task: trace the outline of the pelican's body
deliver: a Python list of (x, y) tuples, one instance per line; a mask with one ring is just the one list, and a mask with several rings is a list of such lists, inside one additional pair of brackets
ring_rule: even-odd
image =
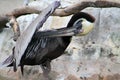
[(58, 57), (63, 54), (65, 50), (69, 44), (70, 42), (70, 38), (72, 37), (66, 37), (68, 38), (62, 37), (52, 37), (50, 38), (46, 38), (32, 39), (32, 40), (28, 46), (28, 47), (25, 52), (25, 53), (22, 58), (21, 60), (21, 64), (19, 65), (39, 65), (46, 62), (48, 59), (49, 61), (54, 59)]
[[(51, 60), (52, 60), (62, 55), (69, 44), (72, 36), (71, 33), (69, 36), (65, 36), (59, 35), (61, 36), (57, 35), (60, 37), (55, 37), (55, 34), (54, 37), (38, 37), (39, 35), (34, 34), (34, 36), (28, 46), (24, 54), (21, 59), (20, 64), (19, 62), (19, 67), (20, 65), (22, 70), (23, 70), (23, 66), (26, 65), (41, 65), (41, 66), (43, 70), (43, 72), (49, 72), (50, 70), (50, 64)], [(79, 28), (77, 29), (79, 30), (74, 32), (79, 36), (82, 36), (89, 33), (93, 28), (93, 26), (94, 18), (88, 14), (81, 12), (78, 13), (74, 15), (73, 16), (69, 22), (67, 26), (67, 28), (70, 28), (74, 26), (77, 28)], [(14, 66), (13, 63), (12, 58), (13, 60), (13, 56), (10, 56), (4, 63), (4, 64), (7, 63), (9, 61), (9, 66)], [(37, 37), (39, 38), (34, 38)], [(63, 34), (65, 34), (64, 32)], [(9, 59), (10, 60), (11, 60), (10, 62)]]

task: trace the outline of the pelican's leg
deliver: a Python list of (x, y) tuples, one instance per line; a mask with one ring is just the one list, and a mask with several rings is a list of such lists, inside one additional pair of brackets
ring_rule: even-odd
[(43, 74), (46, 80), (50, 80), (49, 74), (51, 70), (51, 65), (50, 64), (51, 60), (47, 60), (47, 61), (41, 64), (41, 69), (42, 67)]

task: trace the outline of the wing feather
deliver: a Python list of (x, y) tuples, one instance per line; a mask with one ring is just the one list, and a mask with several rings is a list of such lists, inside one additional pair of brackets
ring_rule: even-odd
[(58, 6), (59, 8), (60, 2), (58, 1), (56, 1), (50, 5), (39, 14), (39, 15), (30, 25), (23, 33), (18, 39), (16, 43), (15, 49), (14, 52), (14, 57), (15, 61), (14, 59), (15, 62), (12, 63), (16, 63), (15, 64), (14, 68), (17, 68), (20, 63), (21, 59), (25, 52), (25, 51), (29, 44), (35, 32), (41, 27), (42, 27), (43, 24), (46, 20), (53, 12)]

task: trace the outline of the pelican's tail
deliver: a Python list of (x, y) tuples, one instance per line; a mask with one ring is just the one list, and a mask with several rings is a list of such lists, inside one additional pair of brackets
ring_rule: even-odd
[[(7, 67), (10, 67), (14, 66), (13, 60), (13, 55), (11, 55), (1, 63), (0, 64), (0, 69)], [(23, 72), (24, 68), (23, 70), (24, 65), (21, 65), (21, 71), (23, 76)], [(16, 72), (16, 70), (14, 70), (14, 67), (13, 68), (14, 72)]]
[(0, 64), (0, 68), (9, 67), (9, 66), (13, 66), (13, 55), (11, 55), (1, 63)]

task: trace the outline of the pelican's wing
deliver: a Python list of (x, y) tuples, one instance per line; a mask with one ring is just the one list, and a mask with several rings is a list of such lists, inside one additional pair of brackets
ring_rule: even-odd
[(43, 24), (46, 20), (53, 12), (55, 9), (59, 7), (60, 3), (59, 1), (56, 1), (54, 2), (41, 12), (39, 15), (28, 27), (18, 39), (16, 43), (16, 44), (15, 48), (13, 52), (14, 56), (13, 62), (14, 66), (14, 70), (17, 70), (17, 68), (20, 63), (21, 58), (23, 55), (27, 47), (30, 42), (32, 37), (37, 30), (41, 27), (42, 27)]

